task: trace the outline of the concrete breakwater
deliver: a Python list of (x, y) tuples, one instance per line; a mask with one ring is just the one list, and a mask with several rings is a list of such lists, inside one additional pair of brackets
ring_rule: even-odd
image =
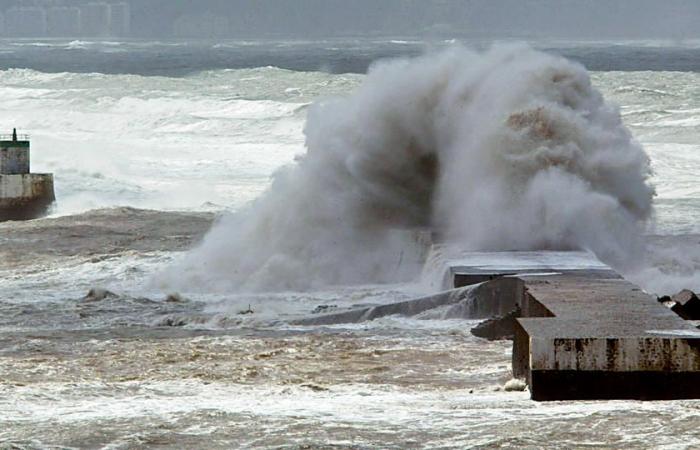
[(416, 300), (314, 317), (296, 322), (302, 326), (363, 321), (394, 314), (431, 318), (458, 318), (480, 319), (503, 316), (517, 310), (519, 318), (514, 321), (513, 375), (527, 381), (533, 400), (640, 399), (644, 400), (700, 398), (700, 331), (649, 295), (586, 252), (532, 252), (472, 253), (456, 251), (445, 246), (432, 250), (440, 255), (432, 261), (442, 265), (444, 293)]
[(30, 144), (28, 136), (21, 136), (19, 139), (15, 131), (11, 137), (0, 137), (0, 221), (33, 219), (44, 215), (55, 200), (53, 174), (38, 174), (30, 173)]

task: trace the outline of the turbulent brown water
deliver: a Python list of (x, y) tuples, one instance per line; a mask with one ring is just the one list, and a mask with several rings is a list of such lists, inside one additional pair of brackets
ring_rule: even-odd
[[(301, 328), (284, 325), (284, 319), (307, 316), (319, 305), (348, 306), (396, 301), (419, 294), (419, 286), (362, 286), (308, 294), (273, 294), (170, 297), (141, 287), (160, 267), (203, 235), (213, 219), (209, 214), (157, 212), (123, 208), (58, 218), (0, 225), (0, 274), (3, 284), (0, 321), (0, 448), (133, 448), (155, 446), (166, 448), (561, 448), (647, 448), (651, 445), (688, 449), (700, 444), (697, 426), (700, 409), (698, 402), (571, 402), (534, 404), (526, 392), (505, 392), (503, 386), (510, 378), (510, 342), (486, 342), (470, 334), (471, 321), (389, 318), (358, 325)], [(94, 285), (109, 285), (116, 295), (90, 301), (83, 298)], [(256, 313), (240, 315), (250, 307)]]
[[(268, 54), (269, 43), (211, 51), (181, 43), (2, 43), (2, 68), (22, 60), (35, 69), (0, 70), (0, 119), (32, 134), (33, 168), (56, 173), (58, 204), (53, 217), (29, 222), (0, 224), (0, 448), (508, 448), (700, 448), (699, 402), (590, 402), (532, 403), (527, 392), (507, 392), (502, 388), (510, 378), (510, 343), (487, 342), (470, 335), (471, 321), (386, 318), (363, 324), (326, 327), (293, 327), (288, 320), (363, 305), (377, 305), (422, 296), (427, 289), (418, 283), (336, 286), (333, 281), (391, 280), (403, 259), (390, 235), (374, 234), (355, 248), (347, 227), (322, 229), (323, 245), (311, 245), (323, 224), (356, 224), (386, 208), (392, 212), (371, 225), (439, 222), (452, 231), (469, 224), (474, 249), (484, 247), (491, 227), (523, 247), (583, 245), (616, 253), (643, 240), (642, 267), (624, 273), (652, 293), (672, 293), (686, 286), (700, 291), (700, 192), (697, 188), (700, 96), (698, 75), (689, 59), (698, 49), (571, 47), (568, 51), (592, 68), (637, 70), (586, 74), (580, 66), (551, 57), (514, 58), (503, 67), (529, 66), (531, 77), (513, 78), (514, 71), (479, 65), (490, 77), (474, 75), (472, 85), (458, 75), (467, 63), (460, 53), (384, 66), (403, 83), (370, 82), (360, 96), (348, 96), (367, 80), (365, 76), (316, 71), (329, 52), (347, 58), (374, 59), (373, 43), (283, 44)], [(233, 216), (214, 218), (226, 207), (236, 210), (268, 189), (270, 174), (304, 151), (304, 123), (310, 111), (315, 117), (307, 131), (317, 152), (335, 145), (330, 163), (337, 178), (321, 178), (316, 170), (282, 170), (282, 186), (242, 234)], [(452, 217), (426, 203), (437, 165), (445, 160), (457, 179), (472, 187), (500, 173), (490, 195), (461, 198), (461, 190), (441, 185), (443, 205), (454, 201), (465, 207)], [(198, 53), (230, 55), (258, 52), (252, 68), (199, 67)], [(470, 158), (459, 158), (465, 122), (498, 157), (492, 160), (475, 145), (463, 145), (464, 154), (484, 163), (471, 168), (469, 180), (458, 179)], [(493, 211), (491, 200), (510, 207), (518, 197), (554, 215), (527, 214), (529, 227), (512, 226), (520, 210)], [(452, 124), (429, 106), (439, 103), (447, 110), (490, 111), (503, 120), (467, 120), (458, 111)], [(275, 56), (303, 55), (305, 72), (269, 67)], [(398, 147), (423, 177), (413, 178), (378, 143)], [(598, 178), (590, 166), (600, 162), (617, 167), (621, 175)], [(618, 142), (629, 158), (611, 159), (605, 143)], [(200, 243), (214, 223), (218, 223), (198, 254), (183, 261), (186, 252)], [(356, 263), (391, 261), (389, 275)], [(549, 168), (571, 155), (571, 175)], [(406, 44), (383, 43), (389, 54), (403, 55)], [(513, 198), (506, 187), (518, 166), (529, 175), (515, 178)], [(478, 96), (503, 98), (505, 102), (479, 107)], [(539, 148), (543, 137), (554, 137), (559, 146)], [(175, 277), (164, 284), (163, 270), (176, 266)], [(592, 211), (607, 213), (612, 222), (598, 222)], [(633, 232), (604, 224), (635, 223)], [(572, 198), (584, 199), (585, 207), (567, 208)], [(462, 97), (427, 75), (447, 80)], [(579, 120), (561, 105), (587, 113)], [(268, 222), (282, 211), (291, 221)], [(402, 203), (402, 186), (408, 188), (411, 203)], [(162, 66), (164, 53), (178, 71)], [(128, 61), (130, 65), (105, 66), (105, 61)], [(650, 184), (658, 192), (650, 211)], [(533, 99), (546, 103), (546, 109), (531, 108)], [(329, 108), (309, 107), (319, 97)], [(355, 143), (367, 158), (353, 158)], [(260, 287), (274, 286), (277, 293), (260, 293)], [(357, 129), (378, 139), (360, 140)], [(643, 236), (636, 220), (648, 220)], [(283, 183), (285, 174), (304, 183)], [(417, 43), (409, 53), (420, 53), (425, 45)], [(347, 201), (334, 204), (330, 191)], [(651, 157), (648, 168), (639, 146)], [(316, 277), (298, 278), (314, 268)], [(512, 86), (513, 97), (498, 95)], [(335, 186), (333, 179), (356, 181)]]

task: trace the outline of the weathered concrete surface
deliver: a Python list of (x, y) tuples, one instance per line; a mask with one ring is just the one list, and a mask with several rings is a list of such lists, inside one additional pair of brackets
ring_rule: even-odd
[(700, 331), (632, 284), (622, 279), (599, 279), (583, 276), (562, 274), (543, 280), (525, 280), (528, 297), (541, 304), (556, 317), (546, 318), (524, 318), (517, 321), (525, 334), (518, 334), (526, 339), (514, 348), (514, 371), (527, 379), (535, 400), (619, 398), (650, 399), (700, 398)]
[(625, 280), (590, 254), (578, 252), (562, 253), (526, 253), (462, 254), (452, 262), (447, 261), (447, 279), (458, 285), (470, 276), (487, 276), (497, 279), (489, 283), (500, 283), (498, 277), (517, 277), (523, 281), (524, 292), (517, 296), (523, 318), (517, 319), (513, 356), (513, 375), (526, 379), (534, 400), (595, 399), (657, 399), (700, 398), (700, 332), (640, 289)]
[(517, 276), (527, 274), (536, 274), (543, 276), (559, 273), (583, 272), (600, 277), (620, 277), (616, 273), (589, 253), (585, 252), (567, 251), (490, 252), (466, 252), (455, 249), (447, 245), (436, 245), (431, 251), (431, 264), (437, 268), (433, 270), (441, 275), (441, 288), (446, 289), (465, 286), (495, 279), (506, 276)]
[(0, 179), (0, 221), (13, 220), (25, 220), (40, 217), (46, 213), (51, 205), (55, 200), (53, 178), (52, 174), (19, 174), (13, 175), (1, 174)]

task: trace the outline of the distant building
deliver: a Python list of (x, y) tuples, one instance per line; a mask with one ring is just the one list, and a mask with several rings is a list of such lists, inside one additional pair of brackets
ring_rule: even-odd
[(124, 2), (111, 4), (109, 6), (109, 32), (110, 36), (116, 36), (121, 37), (130, 35), (131, 19), (130, 5)]
[(14, 7), (7, 10), (5, 17), (5, 31), (7, 35), (19, 37), (39, 37), (47, 35), (47, 13), (43, 8), (35, 7)]
[(89, 37), (97, 37), (108, 36), (110, 29), (110, 4), (103, 2), (98, 3), (89, 3), (81, 6), (80, 9), (81, 16), (82, 34)]
[(58, 37), (71, 37), (80, 36), (82, 28), (81, 23), (81, 12), (79, 8), (75, 7), (52, 7), (47, 10), (47, 30), (49, 36)]

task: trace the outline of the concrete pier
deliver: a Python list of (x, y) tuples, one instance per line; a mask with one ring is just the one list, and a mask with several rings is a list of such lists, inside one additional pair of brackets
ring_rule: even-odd
[(18, 136), (14, 132), (12, 136), (0, 136), (0, 221), (15, 220), (25, 220), (43, 216), (55, 200), (53, 178), (52, 174), (36, 174), (30, 173), (30, 145), (28, 136)]
[(515, 252), (473, 253), (456, 251), (448, 246), (434, 246), (430, 260), (431, 272), (439, 278), (444, 292), (427, 297), (388, 305), (381, 305), (317, 316), (294, 322), (299, 325), (322, 325), (365, 321), (396, 314), (426, 318), (456, 318), (483, 319), (517, 313), (520, 317), (515, 322), (513, 353), (513, 375), (527, 381), (533, 399), (538, 401), (557, 400), (632, 399), (649, 400), (700, 398), (700, 331), (689, 321), (684, 320), (668, 308), (586, 252)]
[(470, 253), (454, 254), (445, 259), (447, 278), (454, 287), (460, 287), (487, 277), (498, 283), (502, 276), (522, 279), (522, 291), (513, 299), (498, 299), (511, 305), (514, 301), (520, 307), (522, 318), (518, 319), (515, 332), (513, 359), (514, 376), (525, 379), (534, 400), (635, 399), (648, 400), (700, 398), (700, 331), (633, 284), (625, 280), (590, 254), (578, 252), (524, 252), (520, 253)]

